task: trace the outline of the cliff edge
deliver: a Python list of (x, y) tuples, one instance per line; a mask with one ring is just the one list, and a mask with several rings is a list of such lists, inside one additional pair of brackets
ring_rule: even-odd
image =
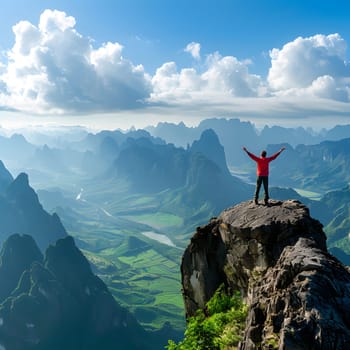
[(208, 224), (198, 228), (183, 256), (181, 268), (184, 300), (187, 317), (194, 315), (197, 309), (203, 308), (218, 287), (223, 283), (232, 291), (239, 290), (249, 307), (243, 339), (239, 346), (240, 350), (263, 349), (320, 349), (325, 350), (350, 349), (350, 274), (347, 268), (327, 252), (326, 239), (321, 223), (310, 216), (308, 208), (300, 202), (293, 200), (273, 201), (269, 207), (246, 202), (225, 210), (216, 218), (212, 218)]

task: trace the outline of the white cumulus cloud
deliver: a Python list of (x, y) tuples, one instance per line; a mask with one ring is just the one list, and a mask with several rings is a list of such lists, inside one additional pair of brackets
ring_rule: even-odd
[(278, 95), (312, 95), (324, 98), (343, 100), (349, 100), (348, 89), (348, 82), (350, 74), (349, 66), (346, 60), (346, 43), (342, 37), (338, 34), (324, 35), (319, 34), (314, 36), (306, 38), (298, 37), (295, 40), (284, 45), (282, 49), (274, 49), (270, 51), (271, 65), (267, 78), (270, 88)]
[(192, 42), (188, 44), (184, 50), (184, 51), (190, 53), (194, 59), (200, 59), (200, 51), (201, 47), (200, 43)]
[(144, 99), (148, 97), (151, 91), (150, 79), (141, 65), (136, 66), (122, 56), (123, 47), (118, 43), (107, 43), (97, 49), (93, 47), (90, 39), (79, 34), (75, 29), (75, 19), (60, 11), (45, 10), (41, 15), (38, 27), (26, 21), (19, 22), (13, 28), (15, 36), (15, 43), (13, 47), (8, 53), (8, 65), (1, 70), (0, 83), (0, 103), (9, 107), (38, 113), (51, 112), (61, 113), (70, 112), (78, 113), (83, 112), (100, 112), (138, 107)]
[(216, 103), (215, 98), (219, 95), (221, 101), (223, 95), (230, 99), (237, 97), (245, 97), (260, 96), (264, 88), (260, 76), (249, 73), (248, 66), (250, 61), (239, 61), (236, 57), (230, 56), (222, 57), (219, 53), (214, 53), (207, 57), (205, 65), (200, 72), (194, 68), (189, 68), (178, 70), (175, 62), (169, 62), (162, 65), (157, 71), (152, 79), (153, 91), (151, 101), (169, 103), (180, 102), (184, 99), (187, 103), (192, 101), (194, 103), (199, 100), (208, 99), (213, 99), (213, 103)]
[(250, 64), (250, 61), (239, 61), (235, 56), (228, 56), (222, 57), (217, 53), (216, 53), (209, 56), (207, 60), (208, 66), (207, 71), (203, 73), (202, 77), (206, 82), (207, 88), (214, 91), (221, 91), (226, 92), (233, 96), (240, 97), (246, 97), (259, 96), (262, 86), (262, 82), (260, 76), (249, 73), (248, 65)]

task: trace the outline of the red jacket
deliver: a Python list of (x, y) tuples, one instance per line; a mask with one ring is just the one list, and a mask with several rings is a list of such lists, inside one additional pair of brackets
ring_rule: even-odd
[(277, 158), (281, 152), (282, 151), (279, 151), (270, 157), (258, 157), (248, 151), (247, 150), (247, 154), (257, 163), (257, 176), (268, 176), (269, 174), (269, 163), (273, 160)]

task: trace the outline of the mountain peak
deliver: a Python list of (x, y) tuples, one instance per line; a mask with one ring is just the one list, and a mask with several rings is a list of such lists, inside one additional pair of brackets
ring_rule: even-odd
[[(193, 315), (197, 309), (202, 308), (222, 282), (232, 290), (239, 290), (247, 303), (249, 309), (244, 336), (240, 348), (245, 350), (258, 348), (259, 343), (264, 349), (272, 339), (279, 349), (307, 349), (317, 345), (321, 349), (345, 348), (350, 345), (349, 309), (350, 291), (348, 286), (350, 282), (350, 273), (339, 261), (328, 253), (326, 246), (326, 237), (319, 222), (310, 216), (308, 208), (297, 200), (272, 201), (270, 206), (256, 205), (251, 202), (244, 202), (225, 210), (216, 218), (212, 218), (208, 224), (198, 228), (184, 254), (181, 267), (184, 297), (187, 316)], [(337, 339), (332, 339), (328, 334), (337, 334)], [(341, 343), (343, 347), (336, 346)]]
[[(77, 288), (77, 282), (80, 289), (87, 280), (91, 278), (92, 274), (89, 262), (88, 261), (76, 246), (73, 237), (68, 235), (64, 238), (58, 239), (55, 244), (48, 247), (46, 251), (46, 265), (59, 279), (66, 286)], [(78, 274), (80, 276), (80, 280), (75, 279)]]
[(20, 195), (23, 196), (24, 192), (27, 197), (29, 197), (35, 200), (35, 202), (39, 201), (33, 189), (31, 187), (30, 188), (28, 175), (25, 173), (20, 173), (7, 188), (7, 196), (14, 199)]
[(212, 140), (216, 142), (219, 142), (219, 139), (217, 135), (214, 131), (214, 130), (210, 128), (211, 129), (207, 129), (202, 132), (200, 139), (204, 141)]
[(0, 255), (0, 279), (1, 283), (0, 292), (0, 302), (2, 302), (17, 285), (17, 283), (22, 273), (26, 269), (28, 269), (33, 261), (42, 261), (43, 257), (34, 240), (30, 235), (25, 235), (13, 234), (4, 243)]
[(24, 186), (29, 186), (29, 179), (27, 174), (23, 172), (19, 174), (15, 180), (15, 183), (17, 184), (26, 185)]
[(44, 251), (50, 243), (56, 242), (58, 238), (65, 237), (67, 234), (58, 216), (50, 214), (44, 210), (35, 191), (29, 184), (28, 175), (24, 173), (20, 173), (15, 180), (8, 185), (4, 194), (1, 198), (2, 211), (0, 213), (0, 240), (5, 240), (6, 237), (14, 233), (28, 234), (34, 237), (40, 248)]
[(225, 153), (224, 148), (221, 144), (217, 135), (213, 129), (207, 129), (202, 132), (199, 140), (194, 141), (191, 147), (191, 153), (201, 153), (207, 157), (210, 160), (217, 164), (224, 173), (228, 173), (229, 172), (227, 167)]

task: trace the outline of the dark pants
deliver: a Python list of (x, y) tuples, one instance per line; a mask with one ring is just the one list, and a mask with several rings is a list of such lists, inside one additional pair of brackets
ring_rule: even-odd
[(265, 195), (264, 198), (265, 201), (268, 201), (269, 197), (268, 188), (268, 176), (258, 176), (257, 179), (256, 183), (256, 187), (254, 199), (258, 201), (260, 189), (261, 188), (261, 184), (263, 184), (264, 188)]

